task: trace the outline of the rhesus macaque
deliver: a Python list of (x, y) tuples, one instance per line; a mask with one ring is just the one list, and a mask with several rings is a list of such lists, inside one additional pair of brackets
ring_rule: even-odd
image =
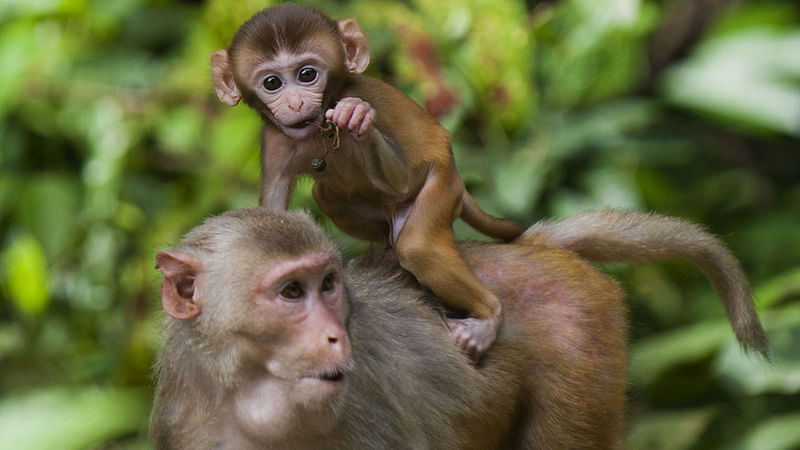
[(305, 213), (260, 209), (238, 211), (212, 218), (189, 233), (175, 250), (159, 252), (155, 261), (163, 273), (162, 302), (166, 312), (165, 343), (158, 359), (156, 396), (151, 421), (151, 439), (156, 449), (605, 449), (623, 447), (627, 354), (626, 310), (619, 286), (570, 250), (601, 260), (635, 260), (687, 257), (711, 274), (733, 320), (734, 331), (746, 348), (765, 350), (764, 335), (747, 294), (747, 284), (736, 262), (720, 242), (693, 225), (668, 218), (621, 212), (588, 213), (565, 221), (534, 226), (514, 244), (460, 243), (461, 255), (477, 276), (502, 299), (506, 317), (495, 343), (476, 365), (451, 343), (440, 303), (399, 267), (391, 251), (365, 257), (344, 267), (335, 245)]
[(452, 222), (459, 217), (487, 236), (508, 240), (518, 236), (522, 230), (516, 223), (494, 217), (482, 211), (466, 190), (454, 164), (449, 135), (424, 109), (394, 87), (363, 74), (370, 60), (366, 37), (353, 19), (336, 22), (315, 9), (285, 3), (260, 11), (240, 27), (227, 50), (218, 50), (211, 55), (212, 75), (219, 100), (233, 107), (242, 101), (257, 111), (265, 121), (262, 136), (262, 170), (260, 206), (286, 210), (296, 175), (307, 174), (315, 179), (313, 195), (321, 210), (344, 232), (361, 239), (393, 245), (401, 265), (437, 295), (448, 307), (465, 311), (468, 317), (447, 320), (457, 344), (476, 359), (493, 343), (501, 320), (501, 306), (495, 294), (480, 282), (462, 260), (454, 244)]

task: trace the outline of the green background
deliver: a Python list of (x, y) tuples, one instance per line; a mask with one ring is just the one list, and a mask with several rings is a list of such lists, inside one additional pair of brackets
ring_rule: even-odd
[[(372, 60), (369, 72), (400, 88), (429, 109), (452, 133), (456, 161), (469, 189), (488, 211), (527, 223), (607, 206), (681, 216), (705, 225), (730, 245), (753, 282), (758, 309), (772, 341), (773, 364), (741, 355), (714, 292), (696, 269), (680, 262), (606, 268), (630, 293), (631, 355), (628, 446), (635, 449), (787, 449), (800, 447), (800, 56), (800, 7), (796, 1), (656, 0), (578, 0), (543, 2), (530, 0), (400, 1), (357, 0), (315, 3), (335, 18), (356, 17), (369, 38)], [(150, 367), (160, 341), (159, 273), (153, 269), (155, 252), (169, 247), (206, 216), (257, 204), (259, 118), (245, 107), (227, 108), (213, 95), (208, 58), (212, 51), (226, 46), (237, 26), (269, 1), (70, 0), (2, 0), (0, 10), (0, 449), (147, 448), (146, 425), (152, 394)], [(292, 206), (315, 210), (307, 181), (297, 188)], [(363, 251), (365, 245), (340, 235), (322, 218), (350, 256)], [(456, 222), (460, 238), (475, 238), (474, 232)]]

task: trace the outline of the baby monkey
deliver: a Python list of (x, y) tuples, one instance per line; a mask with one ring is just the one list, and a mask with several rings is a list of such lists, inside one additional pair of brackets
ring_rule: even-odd
[(468, 355), (477, 360), (495, 340), (501, 318), (501, 306), (496, 296), (474, 276), (454, 245), (452, 222), (459, 217), (485, 235), (508, 241), (522, 233), (519, 224), (486, 214), (466, 191), (455, 165), (448, 133), (425, 110), (399, 90), (379, 80), (362, 74), (370, 60), (366, 37), (354, 20), (334, 21), (316, 9), (290, 4), (284, 4), (261, 10), (239, 28), (227, 50), (218, 50), (211, 55), (212, 76), (219, 100), (232, 107), (242, 101), (261, 114), (265, 124), (262, 133), (260, 206), (286, 210), (296, 176), (306, 173), (315, 179), (313, 194), (318, 206), (343, 231), (360, 239), (391, 244), (401, 265), (431, 290), (452, 310), (465, 315), (447, 320), (451, 334)]

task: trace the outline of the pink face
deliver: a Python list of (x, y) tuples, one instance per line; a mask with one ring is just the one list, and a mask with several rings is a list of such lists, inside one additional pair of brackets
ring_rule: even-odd
[(318, 52), (309, 52), (298, 54), (281, 51), (275, 57), (255, 66), (249, 83), (255, 94), (271, 111), (277, 125), (283, 133), (295, 140), (302, 140), (312, 136), (322, 122), (322, 103), (330, 71), (330, 67), (324, 58), (320, 57)]
[(247, 305), (248, 323), (242, 331), (250, 337), (255, 376), (236, 393), (234, 409), (241, 427), (249, 434), (264, 442), (293, 433), (297, 423), (291, 419), (298, 416), (306, 417), (302, 427), (309, 432), (321, 432), (333, 424), (336, 416), (330, 412), (341, 400), (348, 384), (349, 372), (353, 368), (352, 350), (345, 324), (347, 315), (346, 292), (341, 279), (341, 264), (338, 256), (320, 252), (312, 252), (299, 257), (278, 263), (257, 276), (257, 284)]
[[(282, 339), (292, 343), (292, 351), (298, 359), (310, 359), (317, 366), (327, 366), (311, 374), (300, 374), (299, 377), (317, 377), (324, 372), (335, 372), (350, 363), (351, 355), (350, 343), (344, 325), (347, 313), (346, 308), (345, 290), (342, 284), (340, 262), (337, 256), (321, 252), (313, 252), (280, 263), (270, 268), (261, 275), (252, 299), (253, 317), (264, 316), (264, 321), (281, 328)], [(284, 378), (291, 375), (281, 369), (282, 364), (267, 364), (267, 369), (274, 367), (275, 375)]]
[[(215, 89), (220, 100), (230, 106), (236, 106), (245, 94), (249, 102), (255, 103), (254, 96), (269, 109), (269, 114), (262, 112), (287, 136), (296, 140), (305, 140), (313, 135), (323, 121), (323, 102), (328, 84), (332, 82), (344, 82), (344, 77), (361, 73), (367, 68), (370, 58), (365, 35), (353, 19), (338, 21), (339, 33), (323, 31), (312, 34), (285, 38), (296, 44), (291, 47), (300, 49), (292, 51), (280, 49), (273, 55), (272, 45), (268, 51), (252, 38), (235, 49), (236, 54), (233, 60), (225, 49), (214, 51), (210, 59)], [(260, 105), (250, 105), (263, 111)], [(275, 46), (281, 47), (279, 41)]]

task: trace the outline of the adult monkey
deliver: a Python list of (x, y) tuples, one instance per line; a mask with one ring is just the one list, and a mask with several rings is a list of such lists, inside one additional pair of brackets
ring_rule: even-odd
[(599, 212), (532, 227), (514, 244), (461, 243), (462, 256), (486, 285), (503, 297), (507, 318), (495, 344), (475, 367), (451, 342), (442, 320), (423, 289), (391, 262), (392, 252), (356, 261), (343, 269), (336, 246), (306, 214), (253, 208), (213, 218), (190, 232), (175, 250), (157, 254), (157, 267), (163, 271), (162, 302), (168, 314), (164, 346), (158, 361), (158, 379), (150, 434), (156, 449), (386, 449), (390, 448), (437, 449), (601, 449), (622, 447), (624, 398), (626, 383), (626, 312), (619, 287), (568, 249), (607, 261), (687, 258), (709, 273), (725, 304), (737, 336), (745, 348), (766, 352), (766, 342), (738, 264), (719, 241), (694, 225), (664, 217), (618, 212)]
[(342, 231), (361, 239), (392, 244), (400, 263), (451, 308), (466, 311), (467, 317), (447, 320), (451, 333), (459, 346), (476, 359), (492, 344), (501, 321), (501, 306), (495, 294), (476, 278), (456, 251), (451, 223), (459, 216), (476, 229), (492, 237), (508, 240), (521, 234), (520, 226), (510, 221), (498, 219), (482, 211), (466, 191), (455, 166), (448, 133), (426, 111), (400, 91), (379, 80), (360, 74), (367, 68), (370, 58), (365, 35), (353, 19), (336, 22), (316, 9), (286, 3), (260, 11), (240, 27), (229, 48), (211, 54), (212, 74), (218, 98), (232, 107), (243, 101), (263, 117), (260, 206), (286, 209), (296, 175), (303, 174), (314, 176), (314, 200)]

